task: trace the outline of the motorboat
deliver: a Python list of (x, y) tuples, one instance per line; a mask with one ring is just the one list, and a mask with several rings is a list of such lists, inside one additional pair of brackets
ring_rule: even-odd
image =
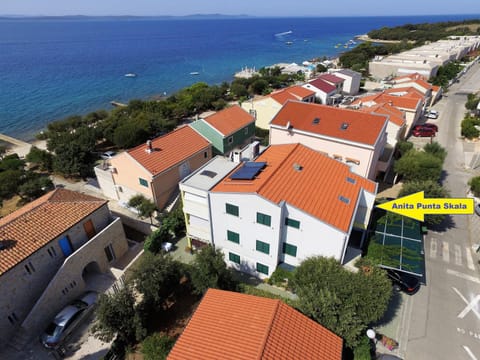
[(128, 73), (123, 76), (131, 78), (137, 77), (137, 74), (133, 73)]

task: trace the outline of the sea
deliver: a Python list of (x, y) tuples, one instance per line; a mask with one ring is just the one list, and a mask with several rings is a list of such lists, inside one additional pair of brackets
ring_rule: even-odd
[[(334, 45), (346, 43), (356, 35), (386, 26), (476, 18), (480, 15), (444, 15), (438, 16), (279, 18), (170, 18), (0, 18), (0, 133), (29, 141), (50, 122), (74, 115), (81, 115), (100, 109), (111, 109), (110, 101), (127, 102), (132, 99), (147, 99), (161, 95), (169, 95), (196, 82), (215, 84), (232, 80), (234, 73), (245, 67), (259, 68), (277, 63), (299, 63), (317, 57), (336, 57), (345, 48)], [(126, 73), (135, 73), (137, 77), (125, 77)]]

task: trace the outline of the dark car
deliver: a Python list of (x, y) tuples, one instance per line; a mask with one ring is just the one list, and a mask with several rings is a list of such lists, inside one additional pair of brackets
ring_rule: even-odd
[(416, 125), (414, 128), (414, 130), (427, 129), (431, 129), (435, 131), (436, 132), (438, 132), (438, 126), (434, 124), (428, 123), (427, 123), (420, 125)]
[(474, 209), (475, 209), (475, 213), (479, 216), (480, 216), (480, 203), (476, 203)]
[(398, 287), (403, 291), (408, 294), (413, 294), (417, 292), (420, 286), (420, 283), (418, 278), (414, 276), (397, 270), (387, 269), (387, 274), (388, 276), (394, 284), (394, 285)]
[(431, 137), (435, 136), (436, 132), (435, 130), (427, 128), (418, 128), (420, 129), (415, 129), (412, 131), (412, 135), (416, 137)]
[(86, 293), (80, 298), (74, 301), (57, 314), (41, 336), (41, 342), (46, 348), (53, 349), (57, 348), (78, 326), (94, 306), (97, 299), (97, 293), (91, 291)]

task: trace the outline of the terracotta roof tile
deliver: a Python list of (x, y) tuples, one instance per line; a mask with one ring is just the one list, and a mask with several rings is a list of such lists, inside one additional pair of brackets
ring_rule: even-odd
[(378, 94), (363, 97), (353, 102), (351, 105), (359, 105), (370, 102), (375, 104), (388, 103), (395, 107), (409, 110), (416, 111), (417, 108), (421, 100), (413, 97), (403, 96), (393, 96), (382, 92)]
[(375, 113), (389, 116), (389, 121), (395, 124), (400, 127), (405, 125), (406, 121), (404, 117), (404, 113), (398, 109), (386, 103), (376, 104), (370, 107), (366, 106), (360, 108), (359, 110), (364, 112)]
[(317, 78), (317, 79), (310, 81), (309, 84), (322, 91), (328, 94), (329, 93), (336, 91), (336, 87), (321, 79), (322, 78)]
[(234, 106), (224, 109), (203, 119), (209, 124), (224, 136), (228, 136), (245, 127), (249, 124), (254, 122), (255, 118), (239, 106), (234, 104)]
[[(350, 167), (345, 164), (331, 158), (300, 144), (290, 144), (286, 145), (272, 145), (268, 148), (257, 158), (256, 162), (266, 162), (267, 165), (256, 178), (250, 181), (242, 180), (232, 180), (228, 175), (210, 191), (216, 192), (255, 193), (277, 204), (284, 201), (294, 206), (344, 232), (348, 231), (354, 215), (359, 194), (362, 188), (371, 193), (376, 193), (377, 184), (372, 181), (351, 172)], [(348, 204), (340, 200), (340, 196), (348, 198)], [(299, 172), (294, 168), (298, 165), (302, 168)], [(353, 179), (355, 183), (348, 182), (347, 178)]]
[(132, 157), (154, 176), (187, 159), (197, 153), (211, 146), (210, 142), (190, 127), (184, 126), (169, 133), (163, 136), (155, 138), (152, 142), (153, 152), (147, 152), (147, 145), (143, 144), (127, 151)]
[(333, 74), (323, 74), (318, 77), (321, 79), (327, 81), (331, 83), (338, 84), (342, 83), (346, 80), (335, 75)]
[[(272, 120), (271, 125), (286, 127), (288, 123), (295, 129), (321, 135), (369, 145), (374, 145), (382, 134), (383, 129), (386, 121), (385, 117), (363, 113), (357, 111), (310, 103), (290, 101), (283, 106)], [(315, 118), (320, 119), (317, 124), (312, 123)], [(343, 124), (347, 124), (347, 128), (342, 127)]]
[(56, 189), (16, 211), (0, 219), (0, 241), (13, 241), (12, 245), (0, 251), (0, 275), (12, 268), (86, 217), (107, 203), (107, 201), (83, 194), (63, 189)]
[(206, 360), (222, 359), (237, 360), (266, 359), (278, 360), (287, 359), (324, 359), (328, 360), (341, 359), (342, 355), (342, 339), (325, 328), (282, 302), (277, 300), (221, 290), (209, 289), (205, 295), (184, 331), (167, 358), (173, 360), (199, 359)]
[(270, 97), (279, 103), (283, 105), (285, 103), (289, 100), (300, 100), (300, 101), (315, 95), (315, 92), (305, 88), (301, 86), (293, 86), (280, 90), (276, 91), (270, 94)]
[(410, 87), (405, 87), (391, 88), (384, 91), (385, 94), (388, 94), (394, 96), (398, 96), (412, 98), (419, 99), (423, 101), (425, 100), (424, 94), (419, 90), (412, 86), (408, 86)]

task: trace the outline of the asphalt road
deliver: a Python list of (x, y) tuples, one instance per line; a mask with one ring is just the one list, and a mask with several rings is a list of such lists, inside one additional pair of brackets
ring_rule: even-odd
[[(472, 244), (480, 242), (471, 228), (479, 222), (475, 215), (451, 216), (449, 221), (436, 231), (430, 231), (425, 240), (426, 277), (427, 282), (418, 293), (407, 300), (403, 320), (405, 324), (400, 340), (400, 354), (409, 360), (451, 360), (480, 360), (480, 284), (478, 255), (472, 248)], [(470, 170), (465, 168), (463, 142), (460, 136), (460, 124), (465, 112), (466, 94), (480, 90), (480, 65), (477, 63), (456, 83), (450, 88), (448, 95), (433, 107), (441, 112), (439, 119), (430, 122), (437, 123), (440, 130), (436, 139), (449, 152), (444, 165), (443, 185), (450, 190), (452, 197), (465, 197), (468, 189), (467, 181), (475, 174)], [(425, 143), (431, 139), (413, 139), (417, 143)]]

